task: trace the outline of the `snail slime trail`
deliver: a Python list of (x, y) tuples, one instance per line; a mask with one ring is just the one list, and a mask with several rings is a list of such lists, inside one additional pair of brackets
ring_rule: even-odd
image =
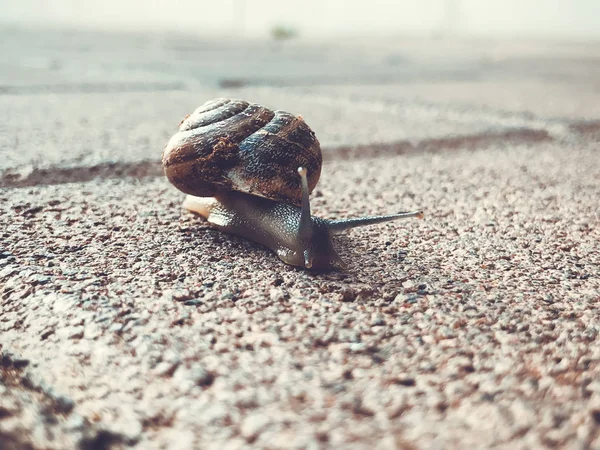
[(217, 229), (249, 239), (272, 250), (284, 263), (308, 269), (329, 269), (346, 267), (333, 246), (332, 237), (349, 229), (404, 218), (423, 217), (423, 211), (401, 212), (395, 214), (336, 220), (323, 219), (311, 215), (309, 195), (318, 183), (322, 165), (322, 155), (318, 138), (301, 117), (279, 110), (273, 111), (263, 106), (241, 100), (219, 98), (207, 102), (185, 118), (179, 125), (179, 131), (171, 137), (163, 152), (162, 162), (166, 177), (176, 188), (187, 194), (183, 207), (202, 216)]

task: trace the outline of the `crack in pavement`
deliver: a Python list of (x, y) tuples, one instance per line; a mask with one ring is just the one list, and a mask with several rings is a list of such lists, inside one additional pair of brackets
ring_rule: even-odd
[[(524, 143), (546, 142), (556, 140), (556, 136), (547, 129), (515, 128), (497, 132), (466, 135), (459, 135), (440, 138), (425, 139), (417, 142), (407, 139), (388, 143), (377, 143), (365, 145), (343, 146), (323, 149), (324, 160), (341, 160), (370, 158), (385, 155), (400, 155), (421, 152), (433, 153), (451, 150), (483, 148), (503, 141), (514, 145)], [(163, 170), (159, 160), (144, 160), (132, 162), (109, 162), (88, 166), (33, 168), (16, 171), (9, 169), (0, 174), (0, 188), (17, 188), (87, 182), (98, 179), (133, 178), (139, 179), (163, 176)], [(600, 135), (600, 120), (586, 120), (568, 124), (566, 128), (572, 137), (587, 137)]]
[(6, 172), (0, 176), (0, 188), (16, 188), (84, 182), (88, 182), (97, 179), (108, 179), (134, 177), (140, 179), (148, 177), (153, 177), (162, 176), (163, 172), (162, 167), (159, 161), (147, 161), (117, 163), (115, 162), (97, 164), (92, 166), (79, 166), (63, 168), (59, 167), (41, 168), (34, 168), (26, 174)]
[[(428, 139), (416, 142), (409, 140), (403, 140), (387, 143), (352, 146), (343, 146), (324, 149), (323, 154), (324, 160), (337, 160), (360, 159), (386, 155), (400, 155), (421, 152), (440, 152), (449, 150), (481, 148), (504, 141), (514, 144), (553, 141), (552, 136), (545, 130), (522, 129), (518, 128), (492, 133), (452, 136), (441, 138)], [(9, 169), (0, 175), (0, 188), (22, 188), (26, 187), (87, 182), (97, 179), (109, 179), (133, 177), (139, 179), (162, 176), (163, 170), (159, 160), (144, 160), (135, 162), (111, 162), (88, 166), (32, 168), (25, 172), (13, 172)], [(600, 121), (597, 126), (600, 130)]]

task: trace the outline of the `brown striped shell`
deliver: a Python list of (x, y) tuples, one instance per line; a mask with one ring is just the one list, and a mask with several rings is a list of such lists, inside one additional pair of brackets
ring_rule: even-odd
[(188, 194), (203, 197), (211, 197), (221, 191), (233, 190), (299, 205), (301, 201), (301, 186), (298, 175), (298, 167), (306, 167), (310, 192), (314, 189), (320, 176), (322, 161), (320, 145), (314, 133), (301, 117), (282, 111), (273, 111), (263, 106), (245, 101), (219, 98), (205, 103), (182, 121), (176, 134), (172, 136), (163, 152), (162, 161), (166, 176), (178, 189)]

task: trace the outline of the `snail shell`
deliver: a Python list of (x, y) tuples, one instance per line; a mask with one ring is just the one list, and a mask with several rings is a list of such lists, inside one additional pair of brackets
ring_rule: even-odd
[(211, 197), (223, 191), (238, 191), (300, 206), (302, 199), (302, 192), (298, 177), (297, 167), (305, 167), (309, 175), (308, 181), (309, 191), (313, 190), (319, 180), (322, 163), (322, 155), (319, 143), (314, 133), (301, 117), (279, 110), (273, 111), (261, 105), (244, 101), (221, 98), (207, 102), (181, 121), (179, 131), (169, 141), (164, 150), (162, 160), (166, 176), (178, 189), (188, 194), (200, 197)]

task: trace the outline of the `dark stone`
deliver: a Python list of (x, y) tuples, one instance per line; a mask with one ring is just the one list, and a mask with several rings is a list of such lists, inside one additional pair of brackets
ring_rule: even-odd
[(204, 386), (206, 387), (210, 386), (214, 382), (215, 376), (210, 372), (201, 367), (196, 368), (192, 369), (192, 378), (195, 383), (200, 386)]

